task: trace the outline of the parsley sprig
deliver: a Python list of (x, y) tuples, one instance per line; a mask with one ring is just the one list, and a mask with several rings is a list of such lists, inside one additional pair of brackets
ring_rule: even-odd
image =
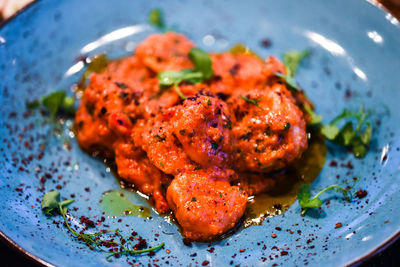
[(286, 75), (284, 75), (280, 73), (274, 73), (276, 76), (282, 78), (291, 89), (295, 91), (299, 91), (299, 88), (295, 79), (294, 78), (295, 74), (297, 70), (298, 66), (303, 59), (311, 55), (310, 51), (306, 50), (300, 51), (291, 50), (286, 52), (283, 55), (283, 62), (285, 66), (286, 70)]
[[(111, 257), (118, 257), (122, 254), (133, 255), (147, 253), (152, 251), (156, 251), (163, 247), (165, 243), (162, 243), (154, 247), (141, 250), (136, 250), (132, 244), (123, 237), (120, 233), (119, 229), (113, 230), (102, 231), (90, 234), (80, 232), (76, 232), (69, 224), (67, 219), (68, 205), (74, 202), (74, 199), (70, 199), (62, 201), (60, 201), (60, 193), (57, 191), (50, 191), (45, 194), (42, 199), (41, 203), (41, 207), (44, 212), (47, 216), (53, 216), (59, 213), (63, 217), (65, 225), (72, 234), (79, 240), (84, 242), (88, 247), (92, 249), (96, 248), (101, 251), (110, 254), (106, 259), (111, 262)], [(118, 242), (107, 240), (100, 238), (107, 233), (115, 233), (115, 237), (119, 237), (120, 242)]]
[(351, 201), (352, 197), (352, 193), (350, 192), (351, 188), (344, 188), (341, 186), (337, 184), (331, 185), (323, 189), (319, 192), (312, 198), (310, 192), (309, 185), (305, 184), (302, 184), (298, 192), (297, 197), (299, 201), (300, 206), (302, 207), (302, 211), (301, 214), (304, 215), (307, 211), (308, 209), (313, 208), (317, 208), (321, 207), (323, 203), (319, 197), (320, 197), (320, 195), (327, 191), (332, 190), (333, 190), (342, 194), (347, 201)]
[(165, 23), (163, 14), (161, 10), (162, 9), (156, 8), (152, 10), (151, 10), (148, 16), (148, 20), (150, 24), (158, 28), (163, 31), (165, 31)]
[(208, 53), (204, 51), (199, 48), (192, 48), (189, 53), (189, 58), (193, 63), (195, 67), (192, 69), (184, 69), (180, 71), (166, 71), (158, 73), (158, 77), (159, 85), (162, 87), (174, 86), (174, 89), (181, 98), (182, 99), (188, 98), (180, 91), (179, 86), (180, 83), (185, 81), (193, 84), (205, 81), (211, 78), (213, 72), (212, 69), (212, 62), (210, 57)]
[(260, 108), (261, 110), (262, 108), (258, 105), (258, 101), (259, 103), (262, 99), (263, 98), (255, 99), (251, 99), (242, 95), (239, 96), (244, 100), (244, 101), (248, 103), (256, 106)]
[[(366, 155), (368, 147), (372, 137), (373, 131), (371, 123), (367, 119), (367, 111), (366, 113), (363, 108), (356, 112), (352, 112), (346, 109), (339, 115), (329, 124), (321, 126), (321, 132), (327, 139), (343, 146), (351, 148), (355, 157), (362, 158)], [(344, 127), (340, 128), (338, 126), (338, 122), (345, 121)], [(355, 127), (353, 127), (353, 122), (356, 121)]]

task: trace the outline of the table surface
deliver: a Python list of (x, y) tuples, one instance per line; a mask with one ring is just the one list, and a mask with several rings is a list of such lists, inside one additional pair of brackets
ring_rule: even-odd
[[(371, 258), (359, 265), (363, 267), (370, 266), (380, 266), (395, 267), (400, 266), (400, 237), (399, 239), (383, 251), (375, 255)], [(0, 241), (0, 257), (5, 265), (3, 266), (13, 266), (17, 267), (24, 266), (36, 266), (38, 265), (25, 257), (19, 252), (5, 244)], [(395, 16), (400, 19), (400, 0), (378, 0), (381, 4)], [(0, 0), (1, 4), (4, 1)], [(0, 23), (1, 21), (1, 15), (0, 17)]]

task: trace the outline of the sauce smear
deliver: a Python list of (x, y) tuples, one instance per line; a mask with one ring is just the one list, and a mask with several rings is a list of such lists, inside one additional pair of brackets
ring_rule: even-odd
[(150, 209), (143, 206), (139, 206), (134, 204), (126, 198), (122, 191), (115, 190), (104, 193), (100, 202), (101, 204), (101, 209), (103, 213), (107, 216), (113, 217), (120, 216), (128, 216), (149, 217), (150, 215)]

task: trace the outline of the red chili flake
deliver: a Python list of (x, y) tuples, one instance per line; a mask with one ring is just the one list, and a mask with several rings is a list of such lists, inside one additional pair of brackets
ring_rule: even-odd
[(338, 165), (336, 161), (332, 160), (329, 165), (331, 167), (337, 167)]
[(342, 223), (340, 222), (338, 222), (337, 224), (336, 222), (335, 229), (340, 228), (342, 227)]
[(388, 220), (383, 223), (386, 224), (390, 222), (389, 220)]
[(238, 251), (241, 253), (245, 252), (245, 248), (244, 250), (243, 248)]
[(209, 251), (207, 252), (213, 253), (215, 249), (216, 248), (212, 247), (206, 251)]
[(209, 265), (209, 261), (206, 260), (202, 262), (202, 266), (206, 266)]
[(281, 256), (289, 255), (288, 254), (288, 252), (283, 250), (280, 252)]
[(272, 238), (276, 238), (277, 236), (274, 232), (272, 235)]
[(269, 39), (265, 39), (261, 40), (261, 45), (266, 48), (269, 48), (272, 44), (271, 40)]
[(14, 189), (19, 192), (23, 192), (23, 190), (20, 186), (19, 188)]
[(168, 249), (166, 249), (166, 253), (170, 254), (171, 251)]
[(87, 187), (83, 189), (87, 192), (90, 192), (90, 188), (88, 187)]
[(281, 231), (283, 229), (280, 227), (276, 227), (274, 228), (278, 231)]
[(60, 189), (58, 190), (62, 189), (62, 186), (61, 185), (57, 185), (56, 188), (56, 189)]
[(358, 189), (360, 190), (356, 192), (356, 196), (360, 199), (365, 197), (367, 195), (367, 191), (366, 190)]

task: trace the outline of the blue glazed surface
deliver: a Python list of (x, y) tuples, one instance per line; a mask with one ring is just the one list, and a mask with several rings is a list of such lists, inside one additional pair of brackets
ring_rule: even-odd
[[(213, 266), (223, 266), (231, 263), (251, 266), (281, 264), (285, 266), (302, 265), (307, 262), (311, 266), (334, 266), (350, 264), (368, 254), (400, 231), (400, 188), (399, 184), (400, 148), (400, 114), (397, 109), (400, 98), (400, 25), (393, 17), (365, 1), (327, 1), (309, 0), (253, 1), (250, 5), (243, 1), (155, 1), (134, 1), (78, 0), (60, 1), (40, 0), (0, 29), (0, 230), (27, 251), (52, 264), (60, 266), (126, 266), (126, 260), (163, 265), (201, 265), (206, 259)], [(60, 193), (67, 198), (74, 193), (76, 201), (72, 206), (79, 209), (70, 213), (78, 219), (81, 215), (101, 216), (99, 201), (103, 192), (119, 188), (119, 184), (103, 163), (82, 152), (72, 139), (72, 150), (65, 149), (61, 139), (50, 133), (48, 126), (42, 126), (39, 113), (24, 119), (25, 103), (54, 90), (63, 89), (68, 91), (81, 74), (75, 59), (83, 54), (92, 55), (105, 52), (112, 57), (128, 55), (136, 44), (156, 30), (145, 24), (148, 12), (156, 6), (164, 10), (168, 24), (183, 32), (199, 46), (210, 51), (223, 51), (236, 42), (244, 43), (264, 57), (270, 55), (279, 57), (285, 50), (310, 48), (313, 53), (297, 72), (297, 79), (316, 106), (316, 111), (324, 116), (324, 122), (328, 122), (346, 107), (357, 108), (362, 104), (374, 110), (380, 125), (374, 136), (370, 151), (364, 159), (358, 160), (338, 147), (328, 144), (327, 161), (321, 173), (312, 186), (313, 190), (357, 176), (361, 178), (357, 186), (367, 190), (368, 196), (355, 203), (345, 203), (334, 198), (334, 192), (322, 196), (331, 203), (323, 206), (323, 212), (311, 212), (305, 217), (300, 217), (300, 208), (297, 202), (283, 215), (271, 218), (262, 225), (243, 229), (224, 240), (212, 243), (213, 251), (209, 250), (209, 244), (195, 243), (190, 247), (183, 245), (181, 236), (176, 226), (154, 213), (151, 220), (134, 217), (123, 217), (120, 223), (117, 218), (106, 218), (110, 229), (119, 228), (126, 234), (137, 230), (152, 246), (164, 241), (171, 254), (162, 249), (153, 257), (122, 257), (110, 263), (106, 261), (103, 253), (92, 251), (71, 237), (63, 227), (58, 228), (40, 210), (40, 177), (47, 172), (53, 175), (45, 181), (46, 191), (61, 186)], [(136, 204), (146, 204), (145, 200), (132, 192), (126, 196)], [(260, 41), (267, 38), (272, 41), (272, 47), (261, 47)], [(42, 160), (37, 157), (44, 139), (46, 143)], [(339, 167), (329, 167), (330, 160), (337, 160)], [(340, 167), (351, 161), (355, 168)], [(334, 229), (337, 222), (342, 222), (343, 227)], [(288, 255), (281, 255), (281, 249), (288, 251)], [(271, 233), (276, 233), (278, 238), (272, 239)], [(35, 168), (42, 169), (37, 175)], [(168, 236), (162, 232), (175, 233)]]

